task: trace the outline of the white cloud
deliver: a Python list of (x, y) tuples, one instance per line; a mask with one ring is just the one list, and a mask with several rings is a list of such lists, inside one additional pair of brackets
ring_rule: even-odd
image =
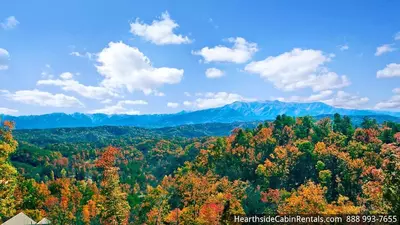
[(151, 95), (160, 97), (164, 97), (165, 95), (165, 93), (157, 91), (158, 90), (152, 90), (148, 89), (148, 90), (143, 91), (145, 95)]
[(343, 91), (338, 91), (334, 97), (330, 99), (322, 101), (323, 102), (330, 105), (337, 107), (344, 108), (359, 108), (366, 104), (369, 100), (369, 98), (365, 97), (358, 97), (360, 96), (350, 94)]
[(315, 102), (325, 100), (325, 99), (333, 94), (333, 91), (329, 90), (325, 90), (317, 94), (314, 94), (307, 97), (297, 96), (292, 96), (288, 98), (282, 98), (284, 97), (275, 98), (280, 101), (291, 102)]
[(188, 92), (184, 92), (184, 95), (187, 97), (191, 97), (191, 94)]
[(177, 108), (179, 105), (179, 103), (172, 102), (168, 102), (167, 105), (167, 107), (173, 108)]
[(44, 106), (59, 107), (84, 107), (84, 104), (76, 98), (72, 96), (68, 96), (63, 94), (52, 94), (48, 92), (45, 92), (36, 89), (32, 90), (26, 90), (16, 91), (15, 93), (11, 93), (7, 91), (2, 91), (3, 95), (10, 100), (27, 104), (34, 105)]
[(377, 78), (384, 78), (395, 77), (399, 77), (400, 75), (400, 64), (392, 63), (387, 65), (386, 66), (384, 69), (378, 71), (377, 74)]
[(400, 40), (400, 32), (397, 32), (394, 36), (394, 40), (397, 40), (395, 41)]
[(322, 102), (332, 106), (343, 108), (359, 108), (366, 104), (369, 100), (368, 98), (350, 94), (343, 91), (338, 91), (334, 96), (333, 94), (334, 92), (330, 90), (326, 90), (321, 92), (317, 94), (311, 95), (307, 97), (297, 96), (292, 96), (288, 98), (278, 97), (280, 98), (272, 98), (274, 99), (285, 102)]
[(375, 56), (379, 56), (385, 53), (392, 52), (398, 49), (391, 47), (394, 45), (392, 44), (384, 44), (384, 45), (377, 47), (376, 51)]
[(329, 90), (325, 90), (327, 91), (323, 91), (317, 94), (312, 95), (308, 97), (308, 101), (320, 101), (329, 96), (333, 94), (333, 91)]
[(143, 100), (125, 100), (117, 102), (120, 104), (129, 105), (148, 105), (148, 102)]
[(400, 88), (396, 88), (391, 91), (395, 94), (395, 95), (390, 98), (389, 100), (380, 102), (375, 105), (375, 108), (378, 109), (400, 109)]
[(344, 51), (349, 49), (349, 46), (346, 44), (338, 46), (341, 51)]
[(216, 68), (208, 68), (205, 73), (207, 78), (220, 78), (220, 77), (224, 76), (224, 72), (223, 71)]
[(14, 114), (18, 113), (18, 110), (6, 108), (0, 107), (0, 114), (10, 115), (14, 115)]
[(179, 34), (174, 34), (174, 29), (178, 28), (179, 26), (175, 21), (170, 18), (168, 12), (164, 12), (159, 20), (154, 20), (151, 25), (143, 23), (137, 18), (135, 22), (130, 24), (130, 32), (135, 35), (143, 38), (146, 40), (158, 45), (175, 44), (184, 44), (191, 43), (191, 40), (187, 36), (183, 36)]
[(65, 80), (72, 79), (73, 78), (73, 74), (69, 72), (65, 72), (61, 74), (60, 77), (60, 78)]
[(132, 109), (127, 109), (126, 106), (131, 105), (145, 105), (149, 104), (145, 101), (143, 100), (122, 100), (124, 101), (119, 101), (116, 105), (108, 106), (105, 107), (105, 108), (88, 111), (92, 114), (101, 113), (110, 115), (115, 114), (120, 114), (135, 115), (140, 114), (140, 111)]
[(6, 30), (15, 28), (20, 22), (13, 16), (11, 16), (7, 18), (0, 24), (2, 28)]
[(150, 60), (141, 52), (137, 48), (129, 46), (121, 42), (110, 42), (108, 46), (99, 53), (98, 52), (97, 63), (98, 61), (97, 70), (105, 79), (100, 83), (105, 87), (111, 89), (126, 88), (129, 92), (133, 92), (135, 90), (139, 90), (146, 94), (159, 93), (155, 89), (165, 84), (175, 84), (180, 82), (183, 76), (184, 70), (180, 69), (165, 67), (156, 68), (152, 66)]
[(202, 56), (206, 62), (230, 62), (239, 64), (244, 63), (250, 60), (254, 54), (258, 51), (257, 44), (255, 43), (248, 43), (245, 39), (240, 37), (232, 38), (227, 39), (227, 41), (235, 44), (231, 48), (224, 46), (219, 45), (212, 48), (206, 47), (202, 48), (201, 50), (192, 52), (192, 54)]
[(6, 49), (0, 48), (0, 70), (6, 70), (8, 69), (8, 65), (7, 64), (9, 60), (10, 55), (8, 51)]
[(57, 79), (39, 80), (36, 85), (52, 85), (61, 87), (63, 90), (68, 91), (72, 91), (77, 93), (84, 97), (94, 99), (101, 99), (99, 100), (109, 97), (119, 97), (119, 95), (115, 92), (105, 87), (99, 86), (98, 87), (94, 86), (87, 86), (82, 84), (77, 81), (72, 79), (73, 78), (73, 74), (69, 72), (65, 72), (60, 75), (61, 79)]
[(378, 109), (400, 109), (400, 95), (393, 95), (389, 100), (380, 102), (375, 105), (375, 108)]
[(321, 91), (331, 89), (341, 88), (350, 85), (350, 82), (345, 75), (340, 76), (334, 72), (329, 71), (324, 65), (325, 63), (330, 62), (334, 55), (325, 55), (322, 51), (309, 49), (305, 50), (296, 48), (289, 52), (286, 52), (280, 55), (267, 57), (265, 60), (252, 62), (245, 66), (245, 70), (246, 72), (258, 74), (263, 78), (273, 83), (276, 88), (286, 91), (292, 91), (294, 90), (308, 87), (313, 89), (313, 91)]
[(188, 101), (184, 101), (183, 104), (185, 106), (192, 106), (192, 102)]
[(233, 93), (221, 92), (215, 93), (209, 92), (207, 93), (202, 93), (203, 98), (199, 98), (192, 102), (186, 101), (183, 104), (186, 106), (192, 106), (196, 108), (202, 109), (219, 107), (228, 104), (232, 103), (236, 101), (254, 101), (257, 99), (251, 98), (246, 98), (238, 94)]
[(81, 53), (76, 51), (74, 51), (70, 53), (70, 55), (78, 57), (87, 58), (90, 60), (94, 58), (95, 54), (88, 52)]

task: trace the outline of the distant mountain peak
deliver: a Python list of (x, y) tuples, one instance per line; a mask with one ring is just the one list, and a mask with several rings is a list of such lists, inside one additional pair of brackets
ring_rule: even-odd
[(73, 113), (74, 114), (56, 113), (43, 115), (27, 116), (22, 116), (18, 117), (3, 115), (3, 119), (12, 120), (16, 122), (16, 129), (27, 128), (46, 128), (69, 127), (88, 127), (108, 125), (113, 126), (121, 126), (154, 127), (163, 127), (190, 124), (217, 123), (246, 122), (253, 121), (270, 120), (274, 119), (279, 115), (285, 114), (289, 116), (309, 116), (332, 115), (336, 113), (352, 116), (385, 115), (400, 117), (400, 112), (392, 112), (336, 108), (321, 102), (300, 103), (292, 102), (284, 102), (276, 100), (271, 101), (268, 100), (264, 101), (237, 101), (220, 107), (195, 111), (183, 111), (173, 114), (130, 115), (117, 115), (95, 114)]

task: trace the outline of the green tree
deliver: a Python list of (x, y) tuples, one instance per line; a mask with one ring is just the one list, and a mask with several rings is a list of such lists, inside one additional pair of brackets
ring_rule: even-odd
[(313, 126), (313, 130), (312, 137), (313, 143), (316, 143), (322, 141), (329, 136), (329, 135), (332, 131), (332, 123), (330, 119), (331, 118), (325, 118), (316, 122)]
[(376, 120), (377, 119), (372, 119), (368, 117), (364, 117), (362, 123), (361, 122), (361, 127), (364, 129), (378, 129), (378, 124)]
[(312, 117), (308, 116), (304, 116), (306, 117), (301, 117), (297, 118), (297, 120), (295, 130), (296, 137), (300, 139), (304, 139), (308, 137), (310, 134), (311, 129), (313, 125)]
[(336, 132), (340, 133), (348, 137), (347, 141), (348, 139), (349, 141), (351, 136), (354, 132), (354, 129), (352, 125), (351, 120), (349, 116), (343, 116), (343, 119), (337, 112), (334, 116), (333, 125), (333, 131)]

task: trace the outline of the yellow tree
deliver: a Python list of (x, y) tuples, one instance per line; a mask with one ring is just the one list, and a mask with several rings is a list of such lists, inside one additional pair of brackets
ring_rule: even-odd
[(333, 203), (328, 203), (325, 197), (326, 191), (326, 187), (323, 187), (310, 181), (303, 185), (302, 185), (287, 198), (279, 203), (278, 209), (278, 213), (283, 214), (359, 214), (361, 211), (361, 207), (354, 206), (352, 202), (345, 196), (340, 195), (337, 201), (331, 202)]
[(17, 183), (17, 170), (13, 167), (9, 161), (9, 155), (15, 151), (17, 147), (17, 141), (13, 139), (12, 132), (13, 127), (14, 129), (14, 124), (6, 120), (0, 127), (0, 221), (15, 214), (15, 202), (14, 191), (16, 187)]
[(270, 186), (274, 187), (280, 187), (286, 183), (290, 173), (290, 169), (294, 167), (298, 159), (303, 153), (296, 147), (292, 145), (287, 145), (285, 146), (277, 146), (273, 152), (268, 157), (263, 164), (258, 165), (256, 172), (259, 175), (265, 178), (266, 183)]
[(127, 195), (122, 190), (119, 182), (118, 167), (115, 167), (116, 156), (120, 154), (118, 149), (114, 147), (109, 146), (102, 154), (100, 158), (96, 163), (97, 167), (102, 168), (103, 170), (103, 177), (101, 183), (101, 187), (100, 216), (100, 220), (102, 224), (113, 225), (128, 224), (129, 218), (130, 207), (127, 201)]
[(165, 222), (171, 224), (225, 224), (224, 221), (229, 220), (231, 215), (235, 215), (244, 214), (244, 210), (241, 204), (241, 200), (245, 197), (245, 190), (248, 184), (238, 180), (232, 182), (225, 177), (222, 178), (210, 172), (203, 174), (191, 170), (188, 164), (187, 167), (178, 169), (174, 176), (165, 176), (161, 184), (154, 188), (150, 187), (144, 200), (141, 207), (147, 211), (146, 224), (162, 224)]
[(310, 181), (304, 185), (300, 186), (297, 191), (293, 192), (292, 195), (283, 202), (278, 206), (278, 213), (283, 214), (319, 214), (324, 212), (327, 206), (327, 202), (324, 195), (326, 191), (326, 188), (324, 188), (319, 185), (317, 185)]

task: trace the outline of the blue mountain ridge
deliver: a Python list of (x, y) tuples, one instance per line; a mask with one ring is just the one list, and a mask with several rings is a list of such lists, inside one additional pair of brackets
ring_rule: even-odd
[(257, 101), (255, 102), (236, 102), (220, 107), (188, 112), (184, 111), (173, 114), (126, 115), (87, 114), (79, 113), (68, 114), (62, 113), (56, 113), (40, 115), (14, 116), (2, 115), (2, 119), (16, 121), (16, 129), (39, 129), (69, 127), (76, 127), (113, 126), (132, 126), (150, 128), (157, 128), (168, 127), (191, 124), (218, 123), (247, 122), (253, 121), (270, 120), (275, 119), (277, 115), (285, 114), (289, 116), (312, 116), (331, 115), (335, 113), (351, 116), (376, 116), (381, 115), (389, 118), (394, 117), (400, 118), (400, 112), (349, 109), (337, 108), (320, 102), (304, 103), (300, 103), (273, 101)]

